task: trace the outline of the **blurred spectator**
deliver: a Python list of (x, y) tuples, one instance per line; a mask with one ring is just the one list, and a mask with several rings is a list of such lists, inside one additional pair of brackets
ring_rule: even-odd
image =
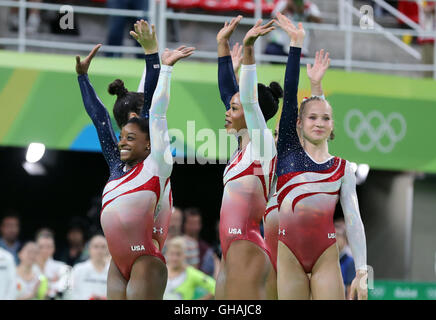
[(105, 237), (101, 235), (96, 235), (91, 238), (89, 246), (89, 253), (90, 259), (84, 262), (79, 263), (75, 265), (72, 271), (72, 299), (77, 300), (106, 300), (107, 282), (107, 278), (109, 266), (109, 261), (107, 260), (108, 250), (107, 243)]
[(217, 279), (219, 271), (219, 267), (221, 262), (222, 253), (222, 249), (219, 236), (219, 219), (218, 219), (215, 224), (215, 231), (216, 233), (215, 240), (212, 247), (214, 260), (214, 278)]
[[(37, 32), (39, 28), (41, 23), (41, 18), (40, 11), (39, 9), (35, 9), (31, 8), (33, 9), (29, 9), (29, 15), (26, 22), (26, 29), (27, 33), (35, 33)], [(12, 31), (17, 31), (19, 26), (18, 8), (11, 8), (8, 20), (9, 30)], [(41, 0), (28, 0), (28, 2), (35, 2), (39, 3), (43, 1)]]
[(162, 254), (166, 255), (165, 254), (167, 246), (166, 245), (168, 241), (175, 237), (180, 236), (182, 235), (183, 213), (183, 211), (179, 208), (175, 206), (173, 206), (172, 212), (168, 228), (167, 238), (164, 244), (164, 246), (162, 250)]
[[(420, 25), (424, 31), (436, 31), (436, 18), (435, 11), (436, 3), (428, 1), (421, 1), (419, 9), (419, 17)], [(422, 64), (434, 64), (434, 37), (419, 37), (418, 40), (422, 47)], [(427, 71), (423, 73), (425, 77), (431, 78), (433, 75), (432, 71)]]
[(16, 269), (14, 259), (12, 255), (7, 251), (1, 248), (0, 249), (0, 300), (15, 300), (17, 292), (16, 291)]
[(86, 243), (85, 234), (85, 225), (83, 220), (79, 217), (74, 217), (70, 223), (69, 228), (67, 232), (67, 245), (61, 252), (58, 257), (59, 260), (73, 267), (76, 263), (82, 262), (88, 259), (88, 255), (85, 249), (85, 241)]
[[(121, 16), (114, 16), (110, 15), (109, 18), (109, 32), (107, 40), (107, 45), (114, 46), (122, 46), (125, 34), (125, 30), (126, 22), (128, 22), (128, 28), (133, 31), (133, 25), (135, 21), (141, 19), (148, 20), (144, 17), (132, 18)], [(148, 11), (148, 0), (107, 0), (107, 8), (120, 9), (141, 10)], [(121, 53), (106, 52), (106, 56), (111, 57), (121, 57)], [(136, 40), (135, 45), (139, 46)], [(141, 54), (136, 56), (142, 56)]]
[(186, 255), (187, 263), (199, 269), (209, 275), (213, 275), (214, 271), (214, 266), (213, 251), (207, 243), (200, 238), (200, 232), (202, 228), (202, 218), (201, 213), (198, 208), (188, 208), (184, 210), (184, 223), (183, 227), (184, 231), (184, 236), (186, 243)]
[[(318, 23), (322, 23), (321, 13), (317, 5), (309, 1), (304, 0), (281, 0), (277, 2), (271, 16), (275, 17), (277, 12), (280, 12), (289, 18), (296, 27), (298, 22), (303, 22)], [(278, 28), (271, 32), (269, 38), (269, 42), (264, 53), (274, 55), (288, 55), (289, 49), (289, 36), (281, 29)], [(312, 30), (306, 28), (306, 35), (302, 49), (302, 55), (307, 56), (309, 52), (310, 39), (313, 33)]]
[(0, 241), (0, 247), (4, 249), (13, 255), (15, 262), (15, 264), (19, 264), (18, 251), (20, 248), (21, 244), (18, 238), (20, 231), (20, 221), (19, 217), (15, 213), (9, 212), (3, 218), (0, 225), (0, 232), (1, 236)]
[(335, 219), (336, 240), (339, 252), (340, 264), (343, 279), (345, 290), (345, 295), (348, 300), (351, 294), (350, 290), (351, 284), (355, 276), (355, 269), (354, 260), (352, 257), (350, 248), (348, 247), (348, 243), (346, 233), (345, 221), (341, 218), (336, 220)]
[(38, 248), (35, 242), (27, 242), (22, 248), (19, 253), (20, 263), (17, 268), (17, 300), (27, 300), (36, 299), (40, 300), (45, 299), (48, 292), (48, 280), (44, 275), (35, 273), (33, 266), (36, 262), (36, 258), (38, 254)]
[(37, 233), (36, 241), (38, 248), (38, 253), (36, 261), (37, 263), (33, 266), (35, 273), (42, 274), (48, 279), (48, 297), (51, 299), (59, 298), (67, 288), (68, 273), (70, 269), (64, 262), (53, 260), (53, 255), (55, 251), (55, 245), (53, 233), (47, 229), (43, 229)]
[[(164, 295), (164, 300), (190, 300), (197, 299), (206, 300), (213, 299), (213, 295), (215, 291), (215, 280), (211, 277), (198, 270), (191, 266), (187, 265), (185, 252), (186, 248), (186, 243), (184, 237), (176, 237), (168, 241), (167, 248), (166, 258), (168, 270), (168, 280)], [(200, 296), (198, 293), (198, 289), (200, 288), (204, 290)]]

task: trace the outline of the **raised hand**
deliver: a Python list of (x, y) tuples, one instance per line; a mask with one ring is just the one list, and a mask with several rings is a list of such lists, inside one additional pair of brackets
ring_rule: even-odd
[(103, 44), (97, 44), (92, 50), (86, 58), (82, 61), (81, 60), (79, 55), (76, 56), (76, 73), (80, 75), (87, 74), (88, 72), (89, 67), (92, 60), (102, 45)]
[(241, 65), (243, 57), (242, 52), (243, 46), (238, 43), (236, 43), (233, 47), (231, 51), (231, 55), (233, 67), (236, 76)]
[(310, 65), (312, 64), (307, 64), (307, 74), (309, 79), (312, 84), (320, 84), (326, 71), (329, 67), (330, 63), (329, 54), (328, 52), (324, 54), (324, 49), (320, 49), (322, 50), (318, 52), (316, 52), (315, 60), (313, 66)]
[(243, 41), (244, 46), (253, 46), (256, 40), (259, 36), (264, 36), (276, 28), (273, 26), (274, 20), (269, 21), (269, 22), (264, 25), (261, 25), (263, 19), (259, 19), (256, 23), (246, 34)]
[(180, 46), (180, 47), (174, 50), (170, 50), (166, 48), (162, 55), (161, 59), (163, 65), (173, 66), (177, 61), (181, 59), (189, 56), (193, 54), (196, 48), (192, 47)]
[(243, 15), (238, 15), (238, 16), (232, 19), (229, 24), (226, 20), (223, 28), (219, 31), (216, 38), (218, 43), (229, 40), (232, 34), (243, 17), (241, 16)]
[(153, 23), (151, 26), (151, 31), (148, 23), (143, 20), (139, 20), (134, 25), (134, 31), (130, 31), (130, 35), (142, 46), (146, 54), (152, 54), (158, 52), (158, 45), (156, 35), (155, 25)]
[(296, 28), (292, 22), (285, 16), (279, 12), (278, 11), (276, 15), (277, 19), (275, 20), (274, 20), (277, 25), (287, 33), (291, 40), (291, 46), (298, 47), (302, 47), (305, 36), (305, 31), (302, 25), (302, 23), (298, 23), (298, 28)]

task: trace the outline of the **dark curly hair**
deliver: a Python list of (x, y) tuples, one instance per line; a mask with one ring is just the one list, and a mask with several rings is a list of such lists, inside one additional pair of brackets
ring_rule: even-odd
[(263, 83), (258, 83), (258, 102), (266, 122), (267, 121), (272, 118), (277, 113), (279, 106), (279, 99), (283, 97), (283, 90), (278, 82), (271, 82), (269, 86), (265, 86)]
[(134, 112), (139, 115), (142, 109), (144, 102), (144, 97), (143, 93), (135, 92), (130, 92), (126, 89), (122, 80), (118, 79), (109, 84), (108, 89), (109, 94), (118, 96), (113, 108), (113, 114), (119, 128), (122, 128), (129, 121), (128, 116), (130, 112)]
[(139, 127), (142, 132), (146, 134), (148, 139), (150, 138), (149, 127), (149, 123), (148, 119), (142, 118), (132, 117), (134, 118), (129, 119), (126, 124), (131, 124), (129, 123), (135, 124)]

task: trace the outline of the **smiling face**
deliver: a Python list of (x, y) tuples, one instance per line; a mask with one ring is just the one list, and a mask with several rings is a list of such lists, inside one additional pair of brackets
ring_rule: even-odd
[(302, 131), (303, 138), (314, 144), (318, 144), (322, 143), (327, 140), (330, 136), (333, 130), (333, 125), (332, 110), (330, 105), (324, 101), (313, 100), (309, 102), (305, 105), (300, 119), (298, 117), (297, 126), (301, 133)]
[(231, 129), (238, 131), (247, 128), (243, 109), (242, 105), (240, 101), (240, 97), (239, 93), (236, 93), (232, 98), (230, 102), (230, 106), (229, 110), (226, 111), (225, 116), (225, 127), (228, 133)]
[(121, 129), (120, 140), (118, 146), (120, 153), (120, 159), (124, 162), (131, 163), (139, 161), (146, 159), (150, 152), (150, 140), (148, 134), (144, 133), (137, 124), (133, 123), (128, 123)]

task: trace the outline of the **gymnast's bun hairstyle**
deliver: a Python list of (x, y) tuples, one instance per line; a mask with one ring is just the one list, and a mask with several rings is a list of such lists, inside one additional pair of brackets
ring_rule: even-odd
[(259, 105), (263, 114), (266, 122), (273, 117), (277, 113), (279, 106), (279, 99), (283, 97), (283, 90), (278, 82), (271, 82), (269, 86), (265, 86), (264, 84), (258, 82), (258, 99)]
[(128, 121), (129, 112), (133, 112), (139, 115), (142, 109), (144, 102), (144, 97), (143, 93), (134, 92), (130, 92), (126, 89), (123, 80), (117, 79), (110, 84), (109, 83), (108, 90), (109, 94), (117, 96), (113, 109), (113, 113), (116, 121), (119, 128), (122, 128)]

